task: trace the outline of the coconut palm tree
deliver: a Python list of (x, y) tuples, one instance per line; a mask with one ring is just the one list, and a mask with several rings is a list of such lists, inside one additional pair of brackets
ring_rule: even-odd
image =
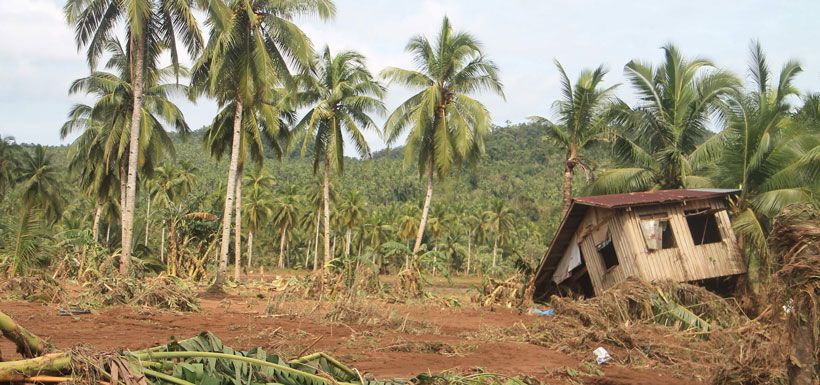
[(302, 150), (303, 157), (309, 147), (312, 149), (314, 174), (322, 168), (324, 239), (324, 267), (331, 261), (330, 238), (330, 179), (331, 167), (341, 173), (344, 171), (344, 136), (348, 136), (355, 151), (361, 156), (370, 156), (370, 150), (363, 133), (366, 130), (379, 130), (370, 115), (377, 114), (381, 115), (385, 110), (382, 100), (385, 90), (373, 77), (366, 66), (365, 58), (361, 54), (351, 51), (344, 51), (332, 56), (329, 47), (325, 47), (321, 55), (315, 57), (315, 68), (301, 75), (298, 80), (301, 88), (301, 100), (311, 108), (293, 130), (304, 135)]
[(554, 62), (561, 76), (562, 98), (554, 103), (559, 117), (559, 123), (555, 124), (543, 117), (530, 117), (531, 120), (545, 125), (547, 137), (555, 146), (566, 151), (562, 186), (563, 202), (563, 213), (568, 210), (572, 197), (572, 181), (574, 173), (576, 167), (580, 167), (588, 178), (592, 170), (584, 159), (581, 153), (597, 143), (607, 139), (606, 113), (611, 101), (611, 94), (617, 85), (606, 88), (600, 86), (607, 71), (601, 65), (594, 70), (583, 70), (573, 86), (560, 62), (556, 60)]
[(352, 241), (353, 229), (364, 220), (366, 211), (365, 212), (366, 203), (361, 193), (354, 190), (345, 195), (339, 209), (339, 216), (341, 224), (345, 229), (345, 257), (349, 257)]
[(51, 154), (47, 154), (44, 147), (38, 145), (30, 152), (26, 151), (21, 158), (19, 175), (16, 181), (22, 191), (21, 195), (22, 209), (23, 213), (35, 210), (41, 211), (44, 220), (50, 224), (57, 222), (60, 218), (65, 204), (64, 198), (61, 194), (62, 188), (59, 178), (60, 172)]
[(0, 201), (2, 201), (5, 195), (5, 192), (13, 186), (15, 180), (19, 165), (20, 147), (14, 142), (14, 138), (9, 136), (4, 137), (0, 134)]
[(593, 193), (606, 193), (704, 186), (711, 185), (710, 179), (698, 174), (702, 165), (692, 161), (689, 156), (710, 134), (707, 128), (711, 114), (720, 106), (721, 100), (732, 93), (740, 82), (730, 73), (716, 68), (710, 61), (701, 58), (689, 59), (683, 57), (676, 47), (670, 44), (663, 47), (665, 62), (658, 67), (632, 60), (625, 67), (625, 75), (637, 93), (639, 104), (633, 108), (622, 102), (615, 106), (613, 116), (617, 131), (613, 148), (621, 167), (604, 171), (592, 185)]
[(279, 250), (279, 256), (277, 266), (280, 268), (286, 268), (285, 255), (286, 243), (288, 239), (289, 233), (298, 223), (300, 203), (294, 195), (285, 195), (278, 198), (274, 203), (273, 225), (278, 229), (280, 237)]
[(197, 55), (202, 45), (202, 40), (199, 28), (192, 11), (192, 0), (67, 0), (64, 10), (69, 24), (74, 26), (77, 46), (86, 48), (89, 65), (94, 69), (98, 60), (103, 54), (115, 35), (122, 22), (128, 36), (126, 61), (127, 75), (131, 98), (128, 137), (128, 155), (125, 202), (122, 212), (122, 252), (120, 260), (120, 274), (128, 274), (131, 255), (140, 140), (146, 134), (140, 132), (143, 125), (143, 95), (145, 87), (157, 83), (150, 78), (152, 70), (158, 67), (161, 54), (166, 50), (170, 51), (173, 71), (178, 78), (180, 74), (178, 43), (182, 45), (192, 57)]
[(723, 187), (741, 189), (733, 209), (736, 215), (734, 225), (742, 243), (747, 243), (746, 254), (750, 280), (754, 286), (771, 271), (766, 240), (770, 221), (784, 206), (794, 203), (816, 204), (820, 173), (817, 169), (818, 159), (811, 151), (820, 148), (820, 133), (795, 124), (790, 120), (792, 108), (787, 98), (799, 94), (793, 84), (794, 78), (802, 71), (798, 61), (787, 61), (776, 78), (772, 74), (760, 44), (756, 42), (751, 46), (751, 59), (749, 70), (752, 88), (738, 93), (728, 100), (724, 113), (727, 122), (723, 130), (709, 139), (692, 154), (692, 159), (698, 162), (716, 161), (715, 183)]
[[(69, 94), (83, 93), (97, 98), (93, 105), (78, 104), (72, 107), (67, 120), (60, 130), (60, 134), (63, 139), (73, 132), (83, 130), (83, 135), (77, 139), (74, 163), (80, 167), (87, 178), (85, 186), (97, 192), (98, 199), (108, 195), (108, 189), (112, 188), (114, 169), (117, 174), (116, 181), (120, 182), (120, 207), (124, 209), (122, 213), (122, 253), (130, 256), (134, 203), (128, 213), (128, 185), (132, 151), (131, 123), (136, 89), (133, 85), (128, 49), (115, 40), (108, 40), (103, 48), (110, 57), (105, 67), (115, 72), (93, 71), (89, 76), (75, 80), (69, 88)], [(187, 134), (190, 130), (180, 109), (168, 99), (173, 94), (186, 92), (186, 87), (178, 84), (165, 82), (181, 74), (188, 74), (184, 67), (171, 67), (157, 68), (152, 66), (145, 69), (140, 87), (140, 109), (136, 154), (139, 171), (149, 176), (155, 165), (166, 153), (174, 154), (173, 144), (165, 129), (166, 124), (172, 126), (179, 132)], [(131, 257), (127, 261), (121, 258), (120, 273), (127, 273)], [(123, 222), (127, 217), (130, 223)]]
[(194, 65), (192, 80), (195, 93), (205, 93), (215, 98), (221, 109), (214, 122), (214, 126), (230, 128), (230, 159), (222, 222), (222, 237), (216, 278), (213, 288), (221, 290), (227, 268), (232, 212), (235, 208), (235, 198), (241, 150), (242, 133), (248, 131), (255, 137), (256, 130), (264, 129), (269, 139), (278, 136), (281, 129), (276, 87), (290, 81), (289, 63), (299, 69), (307, 66), (313, 53), (312, 46), (308, 38), (292, 21), (295, 17), (318, 14), (322, 19), (332, 18), (336, 9), (330, 0), (299, 0), (284, 2), (264, 0), (209, 1), (207, 24), (212, 30), (203, 53)]
[(275, 207), (275, 203), (269, 190), (261, 187), (261, 184), (248, 184), (249, 192), (246, 200), (243, 201), (243, 216), (246, 220), (248, 233), (247, 256), (246, 265), (249, 271), (252, 267), (253, 259), (254, 236), (260, 226), (268, 222), (273, 215), (273, 211)]
[(427, 221), (432, 197), (434, 173), (442, 178), (455, 166), (476, 161), (484, 153), (484, 138), (490, 130), (491, 121), (489, 111), (479, 102), (468, 95), (485, 91), (491, 91), (503, 97), (502, 85), (498, 77), (498, 69), (482, 52), (480, 43), (471, 34), (453, 31), (449, 21), (445, 16), (436, 41), (432, 43), (424, 36), (414, 36), (404, 49), (412, 54), (418, 70), (412, 70), (390, 67), (382, 71), (381, 75), (391, 83), (397, 83), (419, 91), (404, 102), (389, 116), (385, 124), (384, 131), (388, 144), (393, 143), (408, 130), (409, 132), (405, 146), (405, 161), (417, 160), (419, 173), (427, 178), (427, 189), (412, 254), (419, 252)]
[(507, 206), (505, 201), (500, 199), (496, 199), (491, 203), (491, 208), (484, 213), (487, 223), (493, 234), (492, 264), (492, 268), (495, 269), (497, 265), (497, 254), (499, 246), (503, 246), (503, 243), (514, 230), (514, 213), (512, 209)]

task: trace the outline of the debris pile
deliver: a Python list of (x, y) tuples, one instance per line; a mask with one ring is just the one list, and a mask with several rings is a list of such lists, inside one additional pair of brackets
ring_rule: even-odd
[(481, 306), (501, 306), (509, 308), (519, 307), (524, 301), (526, 290), (526, 278), (521, 274), (517, 273), (502, 281), (494, 278), (490, 278), (486, 280), (481, 291), (475, 301), (481, 304)]
[(183, 281), (177, 278), (164, 275), (140, 279), (119, 277), (109, 278), (87, 283), (76, 301), (81, 307), (92, 307), (126, 305), (146, 306), (179, 311), (199, 311), (199, 301), (196, 291)]
[(65, 292), (58, 282), (46, 275), (34, 275), (36, 276), (18, 277), (12, 277), (0, 282), (0, 293), (3, 299), (10, 300), (22, 300), (34, 302), (53, 303), (58, 303), (63, 301)]

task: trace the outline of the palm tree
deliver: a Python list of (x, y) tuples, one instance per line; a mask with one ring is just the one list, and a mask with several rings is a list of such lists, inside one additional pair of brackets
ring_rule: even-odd
[(360, 192), (354, 190), (344, 196), (344, 198), (339, 208), (339, 215), (342, 226), (345, 228), (345, 257), (349, 257), (351, 246), (353, 229), (364, 220), (366, 203)]
[(710, 116), (719, 106), (723, 98), (732, 93), (739, 81), (730, 73), (716, 68), (709, 60), (698, 58), (690, 60), (683, 57), (675, 46), (667, 45), (663, 47), (665, 62), (658, 68), (632, 60), (625, 67), (625, 74), (637, 92), (639, 100), (638, 106), (631, 108), (622, 102), (614, 108), (614, 123), (619, 128), (615, 138), (614, 151), (622, 167), (604, 171), (592, 185), (593, 193), (606, 193), (704, 186), (711, 184), (708, 178), (696, 175), (702, 165), (692, 161), (690, 154), (710, 135), (707, 127)]
[(141, 133), (143, 115), (143, 95), (145, 87), (155, 83), (151, 78), (151, 71), (157, 67), (160, 56), (166, 49), (170, 51), (173, 71), (178, 78), (180, 71), (177, 46), (179, 41), (191, 56), (196, 56), (202, 45), (200, 31), (193, 14), (190, 0), (68, 0), (64, 8), (68, 22), (74, 26), (76, 41), (79, 48), (86, 47), (89, 65), (94, 68), (115, 34), (120, 21), (124, 21), (128, 38), (127, 49), (127, 75), (131, 98), (128, 147), (128, 161), (125, 198), (125, 205), (122, 211), (122, 253), (120, 259), (120, 274), (128, 274), (131, 255), (140, 140), (147, 133)]
[(560, 62), (555, 59), (555, 64), (561, 76), (562, 92), (562, 98), (554, 103), (556, 109), (559, 116), (559, 123), (555, 124), (542, 117), (532, 117), (531, 119), (539, 123), (545, 124), (547, 137), (553, 144), (566, 152), (562, 187), (563, 199), (563, 213), (568, 210), (572, 197), (572, 181), (575, 168), (580, 167), (588, 177), (591, 172), (589, 165), (584, 161), (581, 152), (588, 149), (596, 143), (605, 140), (607, 135), (605, 116), (611, 100), (611, 94), (617, 85), (606, 88), (599, 87), (607, 71), (601, 65), (594, 70), (583, 70), (573, 86)]
[(503, 243), (507, 238), (510, 233), (514, 231), (514, 212), (506, 204), (504, 200), (496, 199), (492, 202), (490, 210), (485, 211), (484, 215), (488, 225), (494, 236), (492, 254), (492, 267), (494, 270), (497, 265), (497, 253), (499, 246), (503, 246)]
[(382, 100), (385, 90), (373, 77), (366, 67), (365, 58), (358, 53), (351, 51), (340, 52), (333, 57), (328, 46), (316, 59), (315, 68), (299, 77), (303, 103), (312, 106), (293, 130), (304, 134), (302, 149), (303, 156), (307, 151), (308, 147), (312, 147), (314, 173), (318, 173), (321, 164), (322, 169), (324, 238), (324, 267), (331, 261), (330, 238), (330, 177), (331, 167), (342, 173), (344, 169), (344, 136), (348, 135), (356, 152), (361, 156), (368, 156), (370, 151), (362, 131), (370, 129), (379, 130), (371, 118), (371, 114), (382, 114), (385, 110)]
[(248, 184), (249, 190), (248, 199), (243, 202), (243, 217), (246, 219), (248, 231), (247, 260), (246, 265), (249, 270), (252, 269), (254, 236), (258, 229), (272, 217), (275, 203), (271, 196), (270, 192), (259, 184)]
[(280, 237), (278, 267), (281, 268), (286, 268), (285, 259), (285, 255), (286, 243), (290, 230), (295, 227), (298, 222), (300, 204), (293, 195), (285, 195), (276, 200), (274, 207), (273, 223), (274, 227), (278, 228)]
[(752, 81), (752, 88), (744, 92), (739, 92), (728, 101), (724, 113), (728, 120), (723, 130), (709, 139), (692, 154), (692, 158), (699, 162), (716, 161), (714, 180), (717, 184), (727, 187), (741, 189), (733, 208), (736, 215), (734, 226), (742, 243), (748, 242), (746, 253), (750, 282), (753, 286), (770, 273), (766, 239), (770, 221), (786, 205), (799, 202), (812, 204), (817, 202), (818, 177), (817, 158), (812, 157), (812, 150), (819, 148), (820, 134), (793, 124), (790, 118), (791, 107), (787, 98), (798, 93), (792, 83), (794, 78), (802, 71), (798, 61), (787, 61), (777, 77), (773, 77), (760, 44), (754, 43), (751, 49), (750, 77)]
[(202, 56), (195, 63), (192, 80), (196, 93), (206, 93), (215, 98), (221, 109), (214, 122), (214, 127), (230, 127), (231, 149), (222, 223), (222, 241), (214, 289), (220, 289), (224, 281), (227, 268), (232, 213), (236, 191), (241, 148), (242, 131), (250, 131), (254, 137), (257, 129), (264, 128), (269, 139), (279, 136), (280, 124), (276, 87), (290, 81), (288, 63), (300, 68), (307, 66), (313, 53), (309, 39), (291, 20), (298, 16), (318, 14), (323, 19), (331, 18), (336, 11), (331, 0), (299, 0), (284, 2), (265, 0), (230, 0), (226, 2), (214, 1), (209, 2), (207, 23), (211, 28), (210, 37)]
[(411, 70), (389, 67), (382, 71), (382, 76), (391, 83), (395, 82), (420, 91), (405, 101), (388, 117), (384, 129), (388, 144), (395, 142), (402, 134), (409, 130), (405, 148), (405, 162), (417, 157), (420, 175), (426, 175), (427, 187), (424, 204), (412, 254), (417, 253), (421, 245), (428, 216), (433, 189), (433, 178), (436, 173), (441, 179), (455, 166), (476, 161), (484, 152), (484, 138), (490, 130), (490, 115), (486, 108), (468, 94), (491, 91), (503, 97), (502, 85), (498, 77), (498, 69), (482, 52), (480, 44), (471, 34), (453, 31), (449, 21), (445, 16), (435, 46), (425, 36), (414, 36), (404, 49), (412, 54), (418, 70)]
[[(61, 182), (58, 178), (60, 172), (55, 163), (51, 154), (47, 154), (44, 147), (37, 145), (32, 152), (24, 152), (20, 162), (20, 171), (17, 182), (22, 190), (21, 200), (23, 213), (28, 213), (34, 209), (41, 211), (44, 219), (51, 224), (57, 222), (61, 217), (65, 203), (64, 198), (61, 194)], [(24, 218), (29, 214), (24, 214)]]
[(20, 149), (18, 145), (14, 142), (14, 138), (9, 136), (4, 137), (0, 134), (0, 202), (4, 198), (5, 192), (13, 186), (19, 166), (19, 157)]

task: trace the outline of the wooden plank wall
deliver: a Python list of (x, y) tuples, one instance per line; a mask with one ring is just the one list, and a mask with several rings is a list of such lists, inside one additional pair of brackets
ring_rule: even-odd
[[(678, 281), (692, 281), (741, 273), (745, 271), (728, 215), (725, 210), (725, 201), (716, 199), (690, 202), (684, 205), (669, 205), (661, 208), (657, 207), (638, 208), (629, 215), (631, 226), (637, 228), (640, 244), (635, 247), (637, 251), (636, 260), (641, 269), (641, 277), (646, 280), (672, 279)], [(640, 235), (640, 216), (659, 213), (663, 210), (667, 211), (675, 238), (677, 248), (649, 251)], [(695, 246), (686, 220), (685, 211), (691, 209), (708, 209), (721, 210), (715, 214), (721, 234), (722, 242)]]
[[(629, 237), (624, 234), (627, 230), (620, 221), (619, 216), (612, 210), (596, 208), (588, 211), (578, 229), (578, 235), (579, 243), (596, 295), (600, 294), (613, 285), (624, 280), (629, 276), (637, 275), (636, 266), (632, 258), (634, 254), (631, 245), (628, 241)], [(607, 270), (597, 250), (597, 245), (605, 240), (608, 231), (610, 232), (618, 258), (619, 264)]]

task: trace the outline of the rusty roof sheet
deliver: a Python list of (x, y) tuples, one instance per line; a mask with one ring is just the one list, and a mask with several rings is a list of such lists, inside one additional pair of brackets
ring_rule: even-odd
[(695, 200), (715, 198), (737, 193), (740, 190), (726, 189), (675, 189), (671, 190), (659, 190), (648, 192), (640, 192), (580, 197), (574, 199), (575, 203), (591, 206), (609, 208), (614, 208), (656, 204), (679, 202), (691, 200)]

